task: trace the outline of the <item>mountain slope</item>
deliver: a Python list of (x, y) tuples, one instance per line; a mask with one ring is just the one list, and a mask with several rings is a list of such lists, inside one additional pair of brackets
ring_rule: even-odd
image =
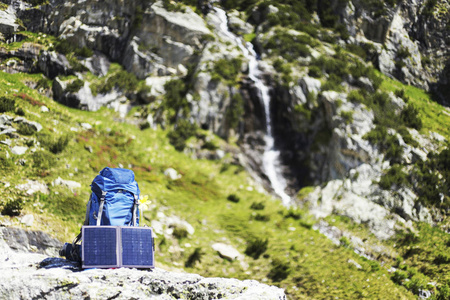
[[(2, 135), (2, 211), (4, 223), (41, 229), (69, 242), (75, 236), (82, 222), (90, 182), (104, 166), (125, 167), (134, 171), (142, 192), (151, 201), (144, 206), (142, 222), (152, 226), (158, 234), (157, 262), (163, 268), (192, 270), (205, 276), (222, 276), (265, 281), (279, 285), (293, 298), (365, 297), (374, 298), (413, 298), (421, 293), (444, 300), (448, 295), (448, 178), (449, 109), (433, 102), (427, 92), (383, 76), (372, 62), (383, 55), (382, 42), (354, 42), (344, 29), (365, 30), (357, 19), (347, 24), (341, 15), (343, 7), (353, 6), (355, 14), (360, 13), (362, 2), (331, 3), (332, 11), (322, 11), (324, 0), (309, 6), (301, 1), (291, 8), (283, 2), (263, 3), (224, 3), (228, 11), (224, 22), (220, 11), (206, 4), (196, 8), (192, 3), (132, 1), (125, 7), (119, 3), (67, 2), (54, 1), (29, 4), (15, 0), (1, 10), (11, 21), (2, 28), (0, 94)], [(262, 189), (272, 190), (262, 164), (267, 123), (260, 95), (261, 91), (249, 73), (251, 60), (244, 52), (245, 45), (234, 34), (242, 35), (252, 42), (262, 60), (258, 62), (260, 80), (270, 91), (271, 101), (269, 106), (275, 144), (280, 152), (282, 173), (287, 179), (293, 208), (288, 209)], [(391, 50), (402, 74), (417, 66), (398, 53), (397, 45)], [(375, 19), (386, 17), (392, 33), (393, 3), (385, 2)], [(217, 254), (219, 243), (230, 245), (245, 255)], [(401, 16), (405, 3), (398, 6)], [(404, 71), (401, 62), (408, 64)]]

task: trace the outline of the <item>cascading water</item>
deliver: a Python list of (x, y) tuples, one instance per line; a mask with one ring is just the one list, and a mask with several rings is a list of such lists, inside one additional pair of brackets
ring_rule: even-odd
[(288, 206), (291, 200), (290, 196), (286, 194), (285, 190), (287, 185), (286, 181), (283, 176), (279, 173), (280, 166), (280, 162), (279, 158), (280, 152), (276, 150), (272, 129), (272, 125), (270, 111), (270, 101), (269, 88), (265, 85), (261, 79), (261, 72), (259, 69), (259, 64), (256, 53), (253, 48), (252, 44), (247, 42), (244, 46), (241, 38), (229, 31), (228, 26), (228, 22), (225, 10), (214, 8), (220, 20), (220, 29), (225, 36), (236, 42), (239, 47), (249, 62), (249, 76), (259, 91), (264, 105), (266, 120), (266, 133), (264, 138), (265, 142), (265, 147), (263, 157), (263, 169), (269, 180), (274, 191), (282, 200), (284, 205)]

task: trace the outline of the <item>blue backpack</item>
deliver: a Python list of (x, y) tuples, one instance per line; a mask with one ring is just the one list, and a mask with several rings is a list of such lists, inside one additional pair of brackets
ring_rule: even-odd
[[(102, 225), (111, 226), (139, 226), (139, 213), (138, 204), (140, 191), (137, 183), (135, 179), (133, 171), (126, 169), (105, 167), (94, 179), (91, 185), (92, 192), (87, 205), (85, 220), (83, 225), (91, 225), (98, 226)], [(82, 232), (76, 237), (72, 243), (65, 243), (60, 252), (61, 255), (72, 261), (81, 262), (81, 245), (77, 243), (82, 239)]]
[(137, 183), (135, 179), (133, 171), (126, 169), (105, 167), (94, 179), (91, 185), (92, 192), (87, 207), (84, 225), (93, 225), (130, 226), (139, 226), (139, 217), (138, 202), (140, 191)]

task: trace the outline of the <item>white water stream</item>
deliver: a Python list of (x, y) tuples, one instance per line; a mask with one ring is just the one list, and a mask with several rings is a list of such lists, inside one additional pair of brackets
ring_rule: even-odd
[(265, 142), (265, 147), (262, 161), (263, 163), (263, 169), (269, 180), (274, 191), (282, 200), (284, 205), (289, 206), (291, 198), (285, 191), (287, 184), (285, 179), (279, 171), (280, 167), (280, 161), (279, 157), (280, 153), (275, 147), (275, 143), (272, 130), (272, 122), (270, 112), (270, 100), (269, 89), (261, 79), (261, 72), (259, 68), (259, 64), (256, 53), (253, 48), (252, 44), (248, 42), (244, 45), (242, 38), (237, 36), (228, 30), (228, 21), (225, 10), (214, 8), (220, 20), (220, 28), (222, 32), (226, 36), (237, 43), (237, 44), (249, 62), (249, 76), (259, 91), (262, 100), (264, 105), (266, 120), (266, 133), (264, 138)]

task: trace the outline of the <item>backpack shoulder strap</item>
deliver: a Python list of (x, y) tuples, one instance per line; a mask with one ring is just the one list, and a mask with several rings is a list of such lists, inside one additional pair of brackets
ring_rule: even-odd
[(97, 222), (96, 226), (100, 226), (101, 225), (101, 221), (103, 210), (104, 203), (107, 192), (102, 190), (102, 194), (100, 199), (100, 203), (98, 215)]
[(132, 224), (133, 226), (137, 226), (137, 208), (139, 204), (138, 198), (140, 198), (135, 194), (133, 194), (134, 198), (133, 212), (132, 219)]

